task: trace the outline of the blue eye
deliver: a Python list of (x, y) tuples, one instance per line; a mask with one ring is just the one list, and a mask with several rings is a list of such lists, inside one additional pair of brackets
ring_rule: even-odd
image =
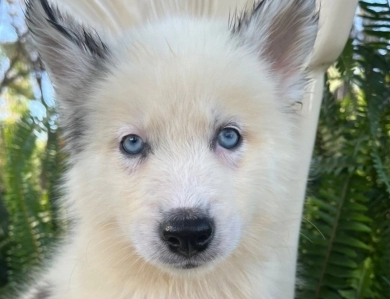
[(221, 130), (219, 134), (218, 133), (217, 141), (220, 146), (227, 149), (232, 149), (238, 146), (240, 142), (241, 137), (239, 133), (236, 129), (230, 128), (226, 128), (222, 130)]
[(142, 153), (145, 148), (145, 142), (138, 136), (133, 134), (125, 137), (123, 139), (121, 143), (122, 148), (124, 152), (130, 155), (136, 155)]

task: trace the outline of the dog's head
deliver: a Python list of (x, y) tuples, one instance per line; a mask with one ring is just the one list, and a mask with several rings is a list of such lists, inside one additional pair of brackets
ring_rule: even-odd
[(34, 40), (51, 76), (59, 101), (64, 131), (71, 154), (71, 171), (69, 177), (69, 192), (81, 218), (99, 228), (101, 223), (114, 223), (117, 231), (109, 232), (118, 236), (148, 262), (169, 271), (211, 266), (231, 255), (241, 244), (257, 242), (261, 245), (261, 230), (276, 220), (277, 211), (288, 206), (288, 195), (284, 191), (285, 182), (290, 180), (294, 149), (293, 139), (294, 107), (303, 95), (306, 64), (314, 43), (317, 30), (316, 0), (265, 0), (256, 4), (252, 10), (238, 17), (230, 26), (217, 20), (178, 18), (150, 23), (134, 29), (117, 40), (109, 40), (78, 24), (69, 16), (62, 15), (45, 1), (32, 0), (28, 2), (27, 19)]

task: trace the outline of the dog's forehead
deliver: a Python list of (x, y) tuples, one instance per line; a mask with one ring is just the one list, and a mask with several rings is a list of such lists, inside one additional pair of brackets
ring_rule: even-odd
[(154, 71), (148, 72), (144, 70), (140, 73), (135, 72), (128, 75), (120, 75), (117, 81), (118, 86), (110, 96), (111, 100), (105, 102), (111, 104), (105, 109), (99, 109), (104, 111), (115, 109), (119, 112), (115, 115), (116, 120), (123, 122), (135, 122), (143, 128), (155, 131), (171, 131), (175, 129), (188, 132), (193, 131), (203, 131), (215, 128), (229, 122), (233, 122), (248, 118), (249, 114), (253, 114), (259, 110), (258, 100), (259, 96), (257, 86), (253, 87), (249, 82), (240, 82), (235, 73), (213, 67), (209, 64), (205, 66), (195, 65), (183, 67), (181, 61), (172, 61), (160, 66), (155, 66)]
[(256, 57), (251, 57), (232, 40), (227, 30), (212, 26), (209, 30), (215, 30), (216, 37), (205, 33), (208, 29), (195, 27), (187, 30), (178, 30), (178, 26), (171, 28), (162, 28), (157, 35), (150, 30), (130, 39), (117, 55), (109, 76), (103, 83), (100, 93), (97, 112), (112, 111), (104, 117), (115, 117), (115, 123), (133, 123), (142, 128), (151, 128), (156, 132), (160, 131), (171, 132), (178, 130), (197, 133), (212, 129), (229, 121), (242, 120), (246, 121), (258, 118), (263, 106), (258, 100), (272, 101), (273, 83), (268, 74), (266, 64), (262, 64)]

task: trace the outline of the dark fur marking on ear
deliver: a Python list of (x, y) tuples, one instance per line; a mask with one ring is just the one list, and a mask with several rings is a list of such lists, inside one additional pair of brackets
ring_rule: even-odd
[[(87, 29), (80, 25), (79, 30), (72, 30), (71, 28), (63, 26), (62, 22), (66, 24), (66, 17), (67, 16), (63, 17), (58, 10), (58, 8), (50, 6), (47, 0), (39, 0), (40, 4), (46, 15), (45, 19), (46, 19), (49, 24), (59, 32), (66, 38), (81, 48), (101, 58), (106, 58), (108, 54), (108, 48), (97, 33), (95, 30), (93, 34), (87, 30), (93, 30), (89, 28)], [(25, 17), (32, 23), (32, 19), (30, 15), (33, 6), (37, 0), (26, 0), (26, 6), (27, 8)]]
[(240, 13), (236, 12), (231, 23), (231, 27), (232, 33), (234, 33), (239, 32), (242, 26), (248, 24), (251, 18), (258, 10), (262, 8), (262, 6), (269, 0), (258, 0), (260, 1), (255, 1), (253, 4), (252, 10), (248, 11), (245, 11), (245, 9)]
[(312, 53), (318, 29), (320, 7), (318, 8), (318, 0), (255, 0), (254, 4), (252, 9), (245, 9), (240, 13), (236, 13), (234, 17), (229, 23), (232, 35), (238, 37), (240, 43), (248, 47), (248, 50), (269, 63), (270, 70), (277, 80), (279, 87), (279, 96), (284, 99), (288, 99), (287, 104), (282, 108), (287, 112), (295, 112), (293, 108), (300, 104), (304, 89), (308, 82), (308, 71), (305, 69), (309, 63), (310, 54)]
[[(37, 49), (41, 57), (53, 83), (60, 110), (60, 125), (63, 130), (67, 150), (76, 155), (82, 151), (85, 145), (83, 140), (87, 127), (85, 119), (87, 109), (83, 102), (91, 99), (88, 98), (96, 83), (107, 76), (113, 63), (110, 59), (112, 55), (110, 50), (93, 28), (80, 24), (71, 15), (61, 12), (56, 5), (47, 0), (26, 0), (26, 22), (31, 33), (32, 40), (36, 42)], [(107, 64), (109, 59), (111, 64)], [(83, 63), (79, 63), (82, 59)]]
[[(251, 10), (247, 11), (244, 9), (242, 12), (238, 13), (237, 11), (234, 13), (232, 19), (229, 15), (229, 25), (231, 28), (232, 33), (236, 33), (240, 31), (243, 25), (248, 25), (251, 19), (259, 10), (263, 8), (263, 4), (264, 6), (270, 0), (258, 0), (253, 3), (253, 6)], [(317, 11), (313, 16), (313, 21), (318, 23), (320, 14), (321, 7), (321, 3), (319, 3), (320, 8)], [(300, 1), (302, 0), (298, 0), (296, 1)]]
[(46, 14), (48, 18), (46, 18), (47, 21), (60, 32), (69, 39), (72, 40), (73, 40), (71, 35), (66, 31), (64, 27), (59, 24), (55, 14), (53, 10), (49, 5), (47, 1), (43, 0), (40, 0), (41, 5)]

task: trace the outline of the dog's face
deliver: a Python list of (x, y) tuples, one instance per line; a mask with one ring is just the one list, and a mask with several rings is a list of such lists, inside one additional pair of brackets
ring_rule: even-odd
[[(91, 133), (86, 150), (92, 158), (93, 167), (97, 176), (109, 180), (99, 197), (105, 201), (110, 198), (110, 210), (114, 211), (122, 230), (141, 256), (156, 264), (176, 268), (188, 268), (207, 264), (225, 257), (235, 249), (250, 218), (257, 200), (263, 200), (269, 177), (275, 175), (272, 165), (277, 158), (269, 155), (270, 150), (277, 154), (273, 144), (290, 129), (280, 127), (287, 124), (285, 115), (278, 110), (274, 82), (266, 75), (257, 75), (260, 65), (254, 65), (247, 57), (237, 58), (239, 52), (233, 48), (227, 50), (229, 38), (226, 34), (226, 44), (204, 39), (195, 53), (178, 39), (173, 31), (177, 28), (183, 28), (187, 24), (177, 19), (162, 40), (155, 40), (148, 45), (150, 50), (161, 51), (158, 59), (154, 59), (146, 52), (123, 51), (118, 58), (132, 62), (131, 67), (118, 65), (113, 74), (103, 81), (96, 92), (95, 110), (88, 122), (89, 127), (95, 128)], [(194, 33), (191, 39), (200, 41), (205, 32), (201, 30)], [(275, 130), (275, 125), (281, 133), (272, 136)]]
[[(252, 229), (255, 221), (265, 228), (276, 219), (277, 212), (288, 200), (280, 184), (290, 173), (289, 165), (294, 149), (292, 130), (294, 120), (292, 108), (303, 92), (304, 67), (314, 42), (316, 31), (315, 0), (293, 1), (264, 1), (240, 19), (233, 28), (228, 28), (223, 22), (185, 19), (177, 19), (146, 25), (131, 32), (119, 41), (111, 41), (105, 45), (95, 34), (87, 33), (71, 20), (62, 18), (43, 1), (39, 4), (31, 1), (28, 13), (29, 24), (40, 51), (51, 73), (63, 110), (63, 120), (73, 158), (72, 173), (83, 179), (83, 185), (73, 192), (79, 196), (80, 215), (89, 221), (116, 223), (117, 235), (148, 262), (172, 273), (178, 270), (210, 268), (233, 253), (241, 244), (257, 238)], [(45, 14), (51, 21), (43, 19)]]

